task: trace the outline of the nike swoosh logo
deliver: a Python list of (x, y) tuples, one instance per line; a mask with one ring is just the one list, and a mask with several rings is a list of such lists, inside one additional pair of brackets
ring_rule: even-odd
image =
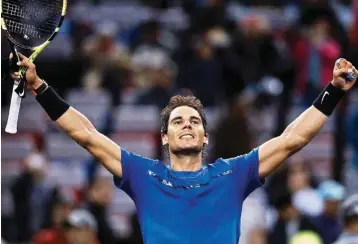
[(22, 92), (17, 94), (21, 97), (23, 97), (25, 93), (24, 89), (21, 91)]
[(329, 95), (329, 92), (325, 91), (325, 92), (321, 100), (321, 104), (322, 104), (324, 99), (326, 95)]

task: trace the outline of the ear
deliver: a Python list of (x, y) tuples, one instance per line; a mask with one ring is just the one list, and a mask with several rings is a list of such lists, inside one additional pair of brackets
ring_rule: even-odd
[(163, 146), (167, 144), (168, 144), (168, 138), (167, 134), (163, 133), (161, 133), (161, 137), (162, 143)]
[(209, 141), (209, 136), (207, 132), (204, 134), (204, 144), (208, 145)]

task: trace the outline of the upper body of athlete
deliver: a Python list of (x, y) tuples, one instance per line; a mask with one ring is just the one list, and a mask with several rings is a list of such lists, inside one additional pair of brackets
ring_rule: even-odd
[(349, 197), (343, 202), (342, 207), (342, 212), (344, 228), (343, 232), (339, 237), (337, 241), (333, 244), (351, 244), (358, 243), (358, 194), (356, 194)]
[[(218, 159), (214, 162), (203, 162), (203, 149), (209, 142), (207, 131), (207, 123), (200, 101), (194, 97), (174, 96), (162, 113), (161, 124), (162, 143), (168, 150), (171, 165), (167, 165), (160, 161), (145, 158), (126, 151), (95, 129), (88, 119), (65, 102), (37, 76), (34, 64), (29, 63), (26, 57), (22, 55), (20, 65), (27, 67), (26, 77), (28, 86), (37, 94), (36, 98), (51, 118), (62, 130), (99, 160), (113, 175), (116, 186), (122, 189), (134, 200), (145, 243), (237, 243), (239, 237), (242, 202), (252, 191), (261, 185), (262, 181), (290, 156), (308, 144), (323, 126), (339, 100), (354, 84), (356, 80), (348, 81), (341, 77), (353, 71), (357, 77), (358, 72), (351, 63), (343, 59), (337, 60), (333, 73), (333, 80), (316, 100), (314, 105), (309, 108), (290, 124), (281, 135), (268, 141), (247, 154), (229, 159)], [(17, 78), (17, 74), (13, 74), (12, 78)]]

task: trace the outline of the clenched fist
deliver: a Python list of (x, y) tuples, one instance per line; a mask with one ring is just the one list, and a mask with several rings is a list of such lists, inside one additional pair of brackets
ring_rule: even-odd
[[(333, 79), (331, 83), (336, 87), (341, 89), (345, 91), (347, 91), (352, 88), (357, 79), (358, 75), (358, 71), (352, 64), (352, 63), (343, 58), (341, 58), (336, 61), (333, 71)], [(354, 75), (355, 79), (351, 80), (346, 80), (345, 76), (351, 73), (355, 74)]]

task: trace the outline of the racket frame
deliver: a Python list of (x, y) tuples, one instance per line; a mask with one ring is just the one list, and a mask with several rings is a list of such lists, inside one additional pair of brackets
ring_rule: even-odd
[[(5, 33), (8, 39), (10, 47), (14, 57), (16, 57), (20, 61), (16, 47), (27, 49), (33, 51), (31, 55), (28, 60), (32, 63), (37, 57), (50, 43), (55, 37), (57, 35), (65, 17), (67, 9), (67, 0), (63, 0), (63, 4), (62, 8), (60, 21), (51, 36), (42, 44), (38, 46), (31, 48), (25, 46), (18, 43), (13, 39), (8, 31), (3, 18), (2, 12), (2, 8), (3, 0), (0, 0), (1, 8), (1, 28)], [(22, 79), (26, 78), (25, 75), (27, 69), (23, 67), (19, 68), (20, 76), (20, 80), (14, 80), (13, 88), (9, 110), (8, 120), (5, 128), (5, 132), (12, 134), (17, 134), (17, 127), (19, 114), (21, 103), (21, 98), (15, 91)]]

